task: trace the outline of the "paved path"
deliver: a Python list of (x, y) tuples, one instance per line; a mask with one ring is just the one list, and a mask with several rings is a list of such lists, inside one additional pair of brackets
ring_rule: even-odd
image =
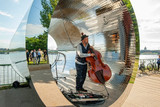
[[(39, 96), (45, 105), (47, 107), (64, 106), (62, 107), (66, 106), (68, 107), (69, 106), (73, 106), (63, 95), (57, 86), (54, 80), (53, 79), (50, 69), (40, 70), (38, 70), (34, 69), (34, 71), (30, 71), (31, 76), (32, 80), (32, 81), (37, 92)], [(35, 66), (36, 68), (36, 65)]]
[(139, 75), (138, 77), (137, 75), (135, 82), (132, 87), (132, 84), (129, 84), (126, 89), (122, 95), (115, 103), (110, 106), (113, 107), (160, 107), (160, 77), (155, 76), (151, 75)]
[[(138, 75), (135, 80), (135, 83), (133, 84), (129, 84), (123, 93), (118, 99), (115, 103), (114, 103), (109, 107), (159, 107), (160, 105), (160, 78), (159, 76), (151, 75)], [(32, 80), (36, 90), (44, 104), (48, 107), (57, 106), (73, 106), (69, 101), (65, 99), (61, 92), (58, 88), (54, 80), (53, 79), (50, 69), (46, 70), (37, 70), (33, 69), (35, 70), (30, 72), (31, 74)]]
[(160, 79), (159, 77), (151, 76), (144, 76), (140, 77), (137, 77), (132, 89), (128, 97), (122, 106), (123, 107), (160, 107)]
[(31, 88), (27, 87), (19, 88), (15, 88), (17, 89), (13, 88), (4, 90), (0, 90), (0, 107), (45, 107), (41, 100), (34, 89), (32, 85), (31, 84)]
[(121, 96), (111, 105), (109, 106), (112, 107), (121, 107), (122, 105), (126, 100), (133, 86), (133, 84), (128, 84), (128, 85)]

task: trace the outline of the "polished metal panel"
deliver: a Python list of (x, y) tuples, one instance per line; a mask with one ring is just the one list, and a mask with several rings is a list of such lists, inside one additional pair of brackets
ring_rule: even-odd
[[(57, 20), (61, 19), (63, 20), (72, 22), (78, 29), (79, 27), (79, 31), (87, 34), (88, 35), (97, 34), (95, 33), (101, 32), (105, 32), (110, 31), (108, 32), (113, 33), (117, 31), (119, 26), (118, 25), (118, 20), (121, 20), (122, 18), (122, 13), (124, 10), (123, 6), (122, 5), (121, 7), (119, 2), (114, 3), (110, 0), (96, 0), (92, 1), (84, 0), (86, 1), (78, 0), (70, 0), (62, 1), (60, 0), (56, 8), (52, 17), (54, 18), (51, 20)], [(59, 32), (66, 30), (66, 35), (70, 41), (74, 41), (76, 39), (72, 40), (72, 38), (74, 38), (79, 39), (73, 36), (75, 35), (69, 34), (68, 33), (72, 30), (67, 30), (65, 26), (63, 27), (66, 29), (62, 30), (62, 28)], [(56, 39), (60, 39), (55, 41), (58, 45), (59, 43), (60, 40), (61, 43), (61, 38), (59, 37), (60, 38), (55, 37), (55, 39)], [(64, 49), (60, 46), (57, 47), (63, 50), (65, 50), (69, 49), (65, 47)], [(68, 45), (70, 49), (71, 45), (75, 45), (73, 47), (77, 44), (75, 43), (71, 43), (72, 44)], [(58, 21), (52, 21), (53, 23)], [(67, 42), (66, 42), (63, 40), (65, 43), (69, 43)], [(56, 24), (57, 26), (59, 25), (57, 24)], [(52, 22), (51, 25), (52, 27)], [(69, 12), (68, 10), (69, 8)], [(49, 31), (51, 31), (50, 29)], [(58, 33), (57, 31), (56, 33)]]
[[(40, 10), (37, 8), (41, 7), (41, 1), (39, 0), (34, 0), (34, 1), (31, 8), (27, 11), (18, 28), (12, 38), (10, 42), (9, 49), (6, 49), (3, 55), (1, 55), (0, 60), (0, 78), (1, 98), (3, 97), (4, 100), (0, 101), (0, 106), (3, 107), (9, 107), (13, 106), (18, 107), (18, 106), (39, 107), (45, 107), (45, 106), (39, 97), (33, 85), (31, 80), (29, 71), (26, 59), (26, 44), (25, 37), (35, 36), (37, 33), (42, 32), (42, 28), (41, 25), (42, 24), (38, 25), (38, 21), (40, 23), (39, 18), (39, 14)], [(20, 83), (18, 87), (18, 85), (14, 88), (19, 88), (17, 89), (12, 88), (14, 87), (13, 82), (15, 82), (16, 81)], [(1, 59), (3, 56), (3, 60), (1, 60)]]
[[(29, 12), (27, 12), (18, 28), (16, 32), (12, 38), (11, 43), (10, 41), (9, 51), (9, 55), (12, 63), (11, 63), (16, 72), (24, 78), (29, 76), (29, 72), (26, 60), (26, 56), (25, 43), (25, 36), (26, 30), (27, 20)], [(17, 79), (16, 80), (20, 82), (24, 82), (25, 81), (20, 81)], [(17, 78), (19, 77), (15, 77)]]
[[(60, 42), (56, 42), (58, 47), (63, 47), (62, 49), (60, 48), (60, 50), (74, 50), (75, 46), (76, 48), (77, 43), (81, 42), (80, 41), (79, 39), (81, 36), (79, 35), (81, 35), (79, 30), (75, 25), (74, 26), (72, 22), (60, 19), (53, 19), (52, 18), (51, 23), (53, 22), (53, 25), (52, 23), (49, 29), (50, 33), (54, 34), (52, 36), (54, 35), (54, 39), (55, 41), (59, 41)], [(69, 35), (75, 35), (73, 36), (69, 37), (71, 36)], [(51, 29), (53, 30), (50, 30)]]
[[(110, 98), (104, 103), (99, 106), (103, 107), (105, 107), (110, 105), (114, 103), (120, 96), (126, 87), (132, 73), (135, 55), (135, 37), (132, 23), (131, 18), (125, 6), (121, 0), (60, 0), (53, 14), (51, 23), (49, 29), (49, 35), (56, 41), (57, 47), (56, 54), (50, 54), (50, 60), (54, 60), (52, 68), (53, 77), (58, 78), (58, 85), (63, 92), (71, 92), (69, 91), (75, 92), (75, 83), (76, 73), (75, 64), (76, 46), (80, 41), (81, 33), (87, 34), (89, 37), (89, 43), (97, 50), (102, 54), (102, 61), (107, 64), (108, 64), (112, 71), (112, 77), (105, 85), (108, 89), (110, 94)], [(84, 86), (89, 92), (96, 93), (102, 93), (107, 96), (103, 86), (99, 84), (96, 84), (91, 81), (89, 77), (87, 77)], [(62, 78), (57, 77), (66, 77), (66, 81)], [(65, 67), (63, 70), (63, 65)], [(98, 106), (96, 104), (93, 106)]]
[[(89, 43), (97, 50), (102, 54), (102, 61), (107, 64), (111, 68), (112, 72), (112, 76), (110, 80), (105, 84), (110, 94), (110, 98), (105, 100), (107, 101), (98, 105), (97, 103), (91, 106), (96, 106), (105, 107), (110, 105), (114, 103), (119, 97), (127, 86), (129, 80), (132, 73), (135, 55), (135, 37), (131, 20), (128, 12), (126, 8), (123, 4), (121, 0), (60, 0), (53, 14), (50, 25), (49, 30), (43, 27), (40, 21), (40, 17), (39, 13), (42, 9), (41, 2), (40, 0), (35, 0), (31, 8), (29, 13), (27, 13), (20, 25), (17, 31), (13, 37), (10, 44), (9, 51), (8, 49), (9, 56), (7, 56), (9, 60), (6, 64), (1, 64), (2, 73), (4, 74), (3, 78), (0, 78), (0, 84), (10, 84), (18, 78), (20, 82), (26, 82), (25, 77), (29, 76), (29, 71), (27, 66), (25, 50), (25, 37), (33, 37), (43, 33), (43, 32), (48, 30), (49, 34), (55, 41), (57, 46), (57, 50), (50, 50), (49, 59), (51, 63), (51, 67), (53, 76), (57, 81), (58, 85), (62, 92), (75, 92), (75, 82), (76, 75), (75, 64), (76, 46), (80, 41), (81, 33), (87, 34), (89, 37)], [(93, 93), (100, 94), (107, 96), (104, 86), (92, 82), (88, 76), (87, 77), (84, 86), (88, 91)], [(15, 78), (9, 78), (12, 77), (9, 73), (10, 71), (15, 74)], [(40, 107), (42, 102), (38, 99), (40, 102)], [(80, 104), (74, 104), (77, 105), (82, 105)]]

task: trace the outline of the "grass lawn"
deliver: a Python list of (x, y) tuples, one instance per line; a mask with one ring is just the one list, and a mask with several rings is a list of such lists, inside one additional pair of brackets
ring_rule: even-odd
[(135, 80), (138, 69), (139, 63), (139, 56), (137, 54), (136, 57), (133, 70), (132, 75), (130, 79), (129, 83), (132, 83), (133, 84)]
[[(12, 84), (8, 84), (0, 86), (0, 90), (5, 90), (13, 88)], [(18, 88), (23, 87), (29, 87), (29, 86), (28, 82), (23, 82), (25, 83), (20, 83), (20, 87)]]
[(8, 86), (0, 86), (0, 90), (4, 90), (14, 88), (10, 85), (6, 85)]
[[(45, 61), (43, 57), (40, 62), (40, 64), (48, 64), (48, 60)], [(33, 65), (33, 60), (32, 62), (29, 58), (29, 64), (27, 65)], [(28, 62), (27, 61), (27, 63), (28, 63)]]

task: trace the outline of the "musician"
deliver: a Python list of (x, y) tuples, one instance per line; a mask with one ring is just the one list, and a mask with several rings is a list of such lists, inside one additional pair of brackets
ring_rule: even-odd
[(90, 53), (92, 54), (88, 53), (88, 51), (91, 47), (93, 50), (93, 47), (89, 45), (88, 40), (88, 36), (83, 34), (81, 37), (81, 43), (78, 44), (76, 52), (75, 64), (77, 73), (76, 82), (76, 90), (78, 91), (82, 91), (86, 92), (88, 91), (84, 89), (83, 86), (86, 76), (87, 70), (87, 63), (85, 58), (87, 57), (94, 56), (96, 55), (92, 53)]

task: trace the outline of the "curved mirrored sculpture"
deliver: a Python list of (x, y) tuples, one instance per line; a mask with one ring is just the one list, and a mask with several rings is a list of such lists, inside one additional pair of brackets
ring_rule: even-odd
[[(135, 55), (135, 39), (134, 30), (131, 18), (129, 13), (124, 3), (120, 0), (92, 0), (94, 1), (88, 0), (60, 0), (52, 16), (52, 17), (49, 29), (49, 36), (53, 37), (54, 41), (49, 41), (49, 45), (53, 43), (56, 49), (49, 49), (49, 60), (50, 60), (53, 77), (57, 80), (57, 83), (59, 87), (68, 100), (69, 100), (76, 105), (86, 104), (86, 105), (95, 103), (91, 106), (102, 106), (106, 107), (114, 103), (120, 96), (123, 92), (127, 85), (132, 73)], [(98, 84), (93, 82), (87, 74), (87, 76), (84, 84), (84, 88), (88, 90), (88, 94), (92, 93), (94, 95), (99, 95), (104, 98), (91, 100), (83, 98), (78, 100), (73, 98), (77, 95), (76, 92), (76, 79), (77, 73), (75, 65), (76, 50), (76, 46), (81, 42), (81, 33), (88, 35), (90, 45), (100, 52), (102, 56), (102, 61), (109, 66), (112, 72), (112, 76), (110, 80), (106, 82), (104, 88), (104, 85)], [(86, 97), (84, 93), (81, 97)], [(69, 94), (73, 92), (75, 94)], [(89, 64), (88, 67), (89, 70)]]
[(9, 49), (9, 53), (13, 68), (24, 78), (24, 77), (28, 77), (29, 76), (29, 72), (28, 67), (26, 61), (26, 56), (25, 41), (25, 37), (27, 22), (29, 12), (27, 12), (21, 23), (18, 28), (11, 41)]
[[(31, 10), (30, 8), (30, 13), (29, 13), (27, 22), (26, 31), (26, 36), (25, 34), (26, 40), (26, 48), (29, 52), (30, 53), (35, 49), (37, 53), (38, 49), (44, 50), (44, 45), (47, 46), (47, 32), (46, 34), (47, 29), (44, 27), (43, 26), (41, 23), (42, 23), (41, 20), (41, 16), (40, 14), (43, 9), (42, 6), (41, 1), (42, 0), (38, 1), (35, 0), (32, 5)], [(31, 64), (33, 63), (29, 63), (27, 64)], [(44, 41), (41, 40), (45, 39), (44, 40)]]
[(0, 99), (4, 99), (0, 101), (0, 106), (5, 107), (9, 107), (13, 106), (20, 107), (45, 107), (45, 106), (37, 94), (35, 90), (31, 80), (29, 71), (26, 59), (26, 46), (25, 37), (27, 33), (26, 34), (26, 29), (28, 25), (27, 23), (29, 14), (29, 10), (28, 10), (21, 22), (18, 28), (12, 38), (10, 42), (9, 49), (4, 50), (3, 55), (1, 56), (0, 54), (0, 57), (3, 57), (3, 58), (0, 62)]
[[(46, 107), (53, 106), (62, 106), (67, 105), (65, 106), (72, 105), (63, 95), (57, 86), (55, 81), (54, 80), (51, 71), (49, 63), (48, 65), (47, 43), (48, 33), (48, 29), (50, 22), (51, 14), (50, 16), (52, 10), (49, 3), (52, 1), (46, 0), (34, 0), (34, 1), (30, 10), (28, 17), (26, 29), (26, 36), (25, 34), (26, 40), (26, 50), (28, 50), (27, 55), (27, 61), (30, 73), (31, 78), (33, 85), (36, 90), (37, 93)], [(56, 99), (62, 99), (60, 100), (56, 101), (58, 100)], [(56, 97), (56, 98), (54, 97), (55, 95)]]
[[(72, 106), (73, 103), (76, 106), (83, 106), (106, 107), (112, 105), (121, 95), (124, 91), (132, 74), (135, 58), (135, 49), (136, 39), (132, 22), (131, 17), (127, 9), (122, 0), (50, 0), (34, 0), (30, 9), (26, 14), (13, 37), (10, 44), (9, 49), (1, 49), (0, 52), (2, 54), (0, 58), (0, 86), (9, 85), (16, 81), (22, 84), (27, 84), (27, 87), (23, 88), (19, 87), (19, 90), (6, 90), (7, 93), (10, 93), (10, 98), (8, 98), (4, 90), (0, 92), (1, 95), (7, 97), (7, 101), (11, 101), (9, 104), (1, 101), (3, 106), (10, 107), (11, 105), (18, 106), (24, 106), (24, 105), (36, 107), (53, 106)], [(111, 70), (111, 78), (103, 84), (96, 83), (92, 81), (88, 73), (83, 86), (88, 91), (79, 93), (76, 89), (76, 81), (77, 73), (75, 63), (77, 45), (81, 42), (82, 33), (88, 35), (89, 43), (95, 49), (100, 52), (102, 62), (108, 65)], [(15, 103), (14, 97), (14, 93), (18, 93), (17, 97), (20, 99), (20, 103)], [(90, 64), (86, 64), (89, 71), (91, 68)], [(48, 42), (48, 50), (47, 47), (47, 40)], [(98, 71), (103, 72), (103, 69)]]

